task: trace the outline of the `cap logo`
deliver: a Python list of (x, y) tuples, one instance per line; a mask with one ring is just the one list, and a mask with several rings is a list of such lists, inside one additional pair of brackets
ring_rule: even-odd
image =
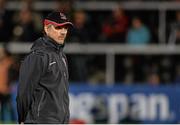
[(65, 15), (64, 14), (60, 12), (60, 15), (61, 19), (67, 20), (65, 19), (67, 19)]

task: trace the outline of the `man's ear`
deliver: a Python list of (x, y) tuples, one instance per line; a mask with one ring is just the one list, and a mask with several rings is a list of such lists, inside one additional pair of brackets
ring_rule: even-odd
[(46, 26), (48, 25), (44, 26), (44, 30), (47, 35), (48, 31), (48, 26)]

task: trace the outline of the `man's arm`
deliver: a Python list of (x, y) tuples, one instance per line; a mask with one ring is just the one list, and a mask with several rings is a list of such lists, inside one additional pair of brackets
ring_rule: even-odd
[(32, 53), (26, 57), (20, 68), (19, 81), (18, 91), (17, 94), (17, 99), (16, 97), (17, 102), (18, 120), (19, 124), (20, 123), (24, 122), (32, 101), (32, 95), (34, 87), (38, 84), (39, 81), (43, 71), (43, 66), (42, 55), (34, 54), (36, 53)]

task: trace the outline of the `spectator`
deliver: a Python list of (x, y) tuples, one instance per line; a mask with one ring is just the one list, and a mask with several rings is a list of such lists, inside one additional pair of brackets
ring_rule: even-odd
[[(79, 10), (74, 13), (74, 16), (73, 21), (74, 27), (70, 40), (70, 41), (78, 43), (82, 43), (82, 44), (86, 43), (90, 41), (90, 33), (88, 32), (87, 23), (87, 16), (85, 12), (80, 10)], [(84, 82), (87, 81), (88, 73), (88, 65), (87, 67), (88, 60), (92, 59), (91, 58), (84, 56), (80, 55), (76, 55), (71, 58), (73, 63), (72, 62), (71, 66), (74, 67), (69, 69), (73, 69), (73, 74), (70, 76), (73, 76), (71, 80)]]
[[(148, 80), (146, 82), (150, 85), (154, 86), (158, 86), (159, 85), (161, 81), (160, 82), (161, 78), (160, 80), (160, 74), (159, 76), (160, 72), (160, 67), (157, 62), (152, 62), (149, 60), (150, 61), (146, 63), (149, 64), (146, 66), (148, 66), (145, 72), (146, 76), (146, 80)], [(153, 60), (155, 60), (154, 58)]]
[(104, 40), (105, 38), (105, 41), (112, 42), (123, 43), (125, 41), (125, 37), (128, 27), (128, 21), (129, 21), (127, 16), (125, 15), (124, 10), (118, 7), (119, 8), (115, 8), (112, 12), (112, 14), (109, 20), (105, 21), (105, 22), (102, 26), (102, 34)]
[(28, 6), (27, 8), (26, 6), (22, 8), (19, 13), (19, 17), (13, 30), (13, 40), (20, 41), (24, 41), (29, 42), (34, 41), (37, 37), (37, 33), (34, 23), (33, 18), (32, 11)]
[(151, 73), (149, 74), (148, 75), (148, 83), (151, 85), (156, 86), (160, 84), (160, 78), (158, 74), (156, 73)]
[(3, 121), (1, 122), (6, 123), (10, 121), (11, 120), (11, 116), (10, 114), (12, 110), (11, 106), (10, 97), (10, 90), (9, 81), (10, 83), (9, 75), (9, 71), (11, 64), (12, 66), (13, 60), (10, 54), (7, 52), (2, 48), (0, 50), (0, 98), (1, 106), (0, 117), (0, 121)]
[(73, 10), (74, 12), (73, 6), (72, 6), (74, 1), (72, 0), (63, 0), (59, 1), (61, 0), (56, 0), (57, 4), (57, 6), (55, 7), (57, 11), (63, 12), (64, 13), (69, 16), (70, 19), (72, 19), (73, 15)]
[(37, 11), (34, 11), (34, 7), (33, 6), (34, 0), (22, 0), (23, 4), (24, 9), (25, 8), (29, 8), (31, 10), (33, 19), (32, 18), (36, 31), (40, 37), (43, 27), (42, 22), (43, 20), (42, 19), (43, 17), (41, 13), (36, 10)]
[(73, 23), (75, 27), (72, 33), (71, 41), (73, 42), (84, 43), (90, 42), (90, 40), (91, 35), (90, 35), (91, 33), (87, 30), (91, 28), (88, 27), (88, 21), (87, 16), (85, 12), (81, 10), (79, 10), (75, 12), (74, 15), (73, 22), (75, 23)]
[(171, 44), (180, 44), (180, 11), (177, 11), (176, 14), (176, 20), (170, 24), (170, 34), (168, 43)]
[(12, 63), (12, 58), (8, 55), (2, 47), (0, 50), (0, 93), (5, 94), (9, 93), (8, 82), (9, 82), (8, 79), (8, 71)]
[(137, 45), (141, 44), (145, 45), (143, 44), (148, 44), (150, 41), (150, 32), (148, 28), (143, 24), (140, 18), (136, 17), (137, 18), (133, 18), (132, 22), (132, 26), (129, 30), (127, 36), (127, 43), (130, 44)]
[(6, 3), (6, 1), (4, 0), (0, 0), (0, 35), (1, 33), (0, 38), (0, 42), (7, 42), (9, 41), (11, 37), (11, 32), (12, 34), (11, 30), (12, 28), (11, 13), (9, 12), (5, 9)]

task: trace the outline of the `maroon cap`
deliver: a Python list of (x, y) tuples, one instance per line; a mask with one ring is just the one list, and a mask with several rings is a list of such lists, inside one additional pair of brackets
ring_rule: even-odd
[(68, 20), (69, 19), (65, 16), (66, 15), (61, 12), (60, 12), (54, 11), (56, 12), (53, 12), (49, 14), (48, 15), (44, 20), (44, 25), (52, 24), (58, 26), (62, 26), (66, 25), (73, 26), (73, 24)]

